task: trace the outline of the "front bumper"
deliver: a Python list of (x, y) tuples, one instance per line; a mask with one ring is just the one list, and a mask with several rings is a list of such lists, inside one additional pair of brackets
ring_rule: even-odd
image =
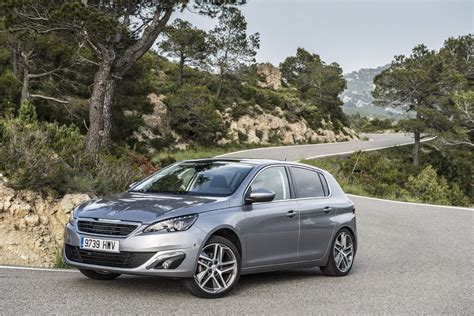
[[(194, 224), (189, 230), (181, 232), (163, 232), (143, 234), (139, 232), (124, 238), (120, 238), (109, 236), (101, 236), (85, 234), (77, 231), (75, 226), (67, 224), (65, 230), (63, 256), (64, 262), (68, 265), (83, 269), (109, 271), (123, 274), (146, 275), (183, 278), (192, 277), (195, 272), (198, 257), (201, 246), (206, 236), (205, 232)], [(119, 267), (104, 263), (94, 264), (79, 262), (76, 257), (71, 256), (71, 248), (79, 249), (80, 243), (80, 238), (83, 236), (111, 240), (118, 240), (120, 244), (119, 249), (121, 254), (138, 254), (140, 258), (145, 258), (137, 267)], [(160, 265), (156, 266), (156, 262), (163, 262), (163, 258), (173, 258), (185, 256), (183, 261), (176, 267), (172, 266), (167, 269)], [(111, 255), (107, 260), (113, 260)]]

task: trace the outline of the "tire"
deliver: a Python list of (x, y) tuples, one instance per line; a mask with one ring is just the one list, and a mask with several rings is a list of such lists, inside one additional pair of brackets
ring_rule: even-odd
[(120, 276), (121, 274), (116, 273), (104, 272), (95, 271), (93, 270), (79, 269), (80, 272), (87, 277), (91, 279), (98, 280), (112, 280)]
[[(324, 275), (329, 276), (335, 277), (339, 277), (347, 275), (351, 271), (354, 260), (355, 254), (355, 250), (356, 245), (354, 237), (348, 229), (344, 228), (339, 230), (331, 244), (331, 250), (329, 256), (328, 261), (326, 266), (321, 266), (320, 269)], [(342, 251), (346, 255), (341, 255), (340, 249), (347, 249)], [(350, 242), (350, 248), (348, 247)]]
[[(194, 278), (184, 279), (184, 286), (195, 296), (203, 298), (216, 298), (223, 297), (234, 289), (239, 280), (241, 267), (241, 257), (235, 245), (229, 240), (220, 236), (211, 236), (206, 242), (201, 251), (199, 257)], [(218, 254), (222, 254), (220, 258)], [(218, 255), (216, 256), (216, 251)]]

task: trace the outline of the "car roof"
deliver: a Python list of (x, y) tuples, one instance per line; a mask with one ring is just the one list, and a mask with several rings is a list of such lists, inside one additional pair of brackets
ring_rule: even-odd
[(254, 165), (259, 165), (273, 163), (281, 163), (286, 161), (284, 161), (271, 159), (249, 158), (240, 158), (228, 157), (230, 158), (224, 157), (212, 157), (214, 158), (210, 158), (196, 159), (186, 160), (186, 162), (233, 162), (244, 163)]
[(240, 158), (228, 157), (230, 158), (222, 157), (213, 157), (215, 158), (194, 159), (190, 160), (186, 160), (186, 162), (232, 162), (243, 163), (255, 166), (263, 166), (275, 164), (281, 164), (299, 166), (315, 169), (321, 171), (325, 171), (325, 170), (314, 166), (291, 161), (271, 159), (253, 158)]

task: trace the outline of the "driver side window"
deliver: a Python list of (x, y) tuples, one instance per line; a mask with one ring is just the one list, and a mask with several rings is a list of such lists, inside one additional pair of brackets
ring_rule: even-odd
[(274, 201), (279, 200), (285, 200), (290, 198), (290, 195), (288, 179), (286, 171), (284, 167), (271, 167), (262, 171), (254, 180), (251, 186), (251, 189), (254, 190), (261, 188), (273, 191), (275, 195)]

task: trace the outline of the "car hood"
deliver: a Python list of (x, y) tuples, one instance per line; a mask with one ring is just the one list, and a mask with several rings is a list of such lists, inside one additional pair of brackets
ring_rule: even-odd
[(92, 218), (109, 219), (129, 221), (135, 221), (145, 223), (151, 223), (161, 218), (166, 218), (194, 213), (199, 213), (229, 206), (228, 198), (208, 197), (202, 197), (183, 195), (154, 194), (134, 192), (126, 192), (116, 195), (93, 200), (87, 202), (78, 207), (75, 215), (79, 218)]

